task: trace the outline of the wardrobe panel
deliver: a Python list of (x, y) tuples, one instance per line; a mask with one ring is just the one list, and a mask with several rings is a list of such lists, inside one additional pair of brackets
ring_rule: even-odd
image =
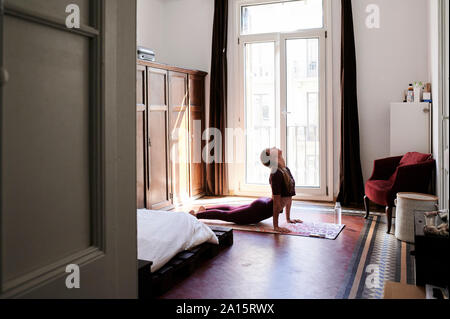
[(188, 77), (186, 73), (172, 72), (169, 72), (169, 116), (170, 124), (169, 128), (170, 152), (170, 162), (172, 174), (172, 182), (174, 202), (178, 204), (189, 199), (190, 196), (189, 191), (189, 132), (188, 96)]
[(162, 209), (172, 206), (171, 197), (171, 183), (168, 160), (169, 145), (168, 138), (168, 110), (167, 87), (167, 71), (154, 68), (148, 68), (147, 76), (148, 78), (148, 99), (149, 103), (148, 108), (148, 154), (149, 158), (148, 163), (149, 167), (147, 201), (147, 208), (152, 209)]
[(136, 84), (137, 88), (136, 93), (136, 101), (137, 105), (146, 105), (146, 67), (145, 67), (138, 65), (137, 68), (137, 80)]
[(205, 176), (205, 167), (202, 158), (202, 150), (205, 144), (202, 139), (202, 135), (205, 128), (204, 117), (205, 106), (204, 98), (205, 84), (203, 76), (189, 75), (189, 114), (190, 122), (189, 126), (190, 140), (190, 193), (191, 197), (198, 197), (204, 194)]
[(162, 133), (167, 132), (166, 119), (166, 111), (150, 111), (149, 116), (149, 134), (151, 137), (151, 144), (149, 148), (150, 164), (150, 184), (149, 193), (151, 208), (154, 209), (158, 209), (170, 204), (170, 197), (168, 179), (167, 152), (166, 153), (167, 145), (167, 135)]
[(166, 90), (167, 82), (167, 71), (163, 70), (155, 69), (149, 69), (148, 75), (149, 89), (152, 92), (149, 95), (149, 105), (154, 106), (167, 106), (167, 88)]
[(142, 209), (146, 207), (146, 162), (147, 158), (146, 149), (146, 83), (146, 68), (142, 66), (138, 66), (137, 69), (137, 113), (136, 124), (137, 132), (136, 136), (137, 150), (137, 208)]

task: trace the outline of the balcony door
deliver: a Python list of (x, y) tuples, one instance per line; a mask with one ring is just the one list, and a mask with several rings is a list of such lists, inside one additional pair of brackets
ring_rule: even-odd
[(270, 171), (260, 164), (260, 154), (263, 149), (276, 146), (282, 150), (287, 163), (296, 181), (296, 191), (299, 199), (321, 199), (328, 196), (327, 182), (326, 73), (326, 37), (327, 33), (324, 20), (324, 4), (322, 0), (311, 0), (249, 5), (240, 5), (240, 34), (239, 38), (241, 98), (244, 120), (242, 125), (246, 133), (241, 149), (245, 162), (239, 183), (239, 194), (268, 194), (270, 190), (268, 183)]

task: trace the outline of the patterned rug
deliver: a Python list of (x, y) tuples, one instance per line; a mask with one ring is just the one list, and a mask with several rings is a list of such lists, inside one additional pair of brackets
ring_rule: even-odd
[(292, 231), (289, 233), (281, 233), (275, 232), (273, 228), (270, 224), (266, 223), (262, 223), (255, 225), (237, 225), (235, 224), (217, 221), (211, 221), (203, 220), (201, 221), (208, 225), (220, 226), (224, 226), (229, 227), (235, 230), (255, 232), (274, 234), (298, 236), (307, 237), (320, 238), (324, 239), (335, 240), (343, 230), (346, 225), (340, 225), (325, 223), (309, 222), (305, 222), (301, 224), (290, 224), (282, 223), (279, 225)]
[(414, 249), (414, 245), (399, 241), (393, 234), (386, 233), (386, 225), (383, 218), (378, 216), (374, 216), (367, 221), (356, 245), (354, 251), (345, 279), (345, 283), (336, 297), (338, 299), (383, 299), (384, 285), (386, 281), (391, 281), (415, 285), (414, 270), (414, 259), (409, 253)]

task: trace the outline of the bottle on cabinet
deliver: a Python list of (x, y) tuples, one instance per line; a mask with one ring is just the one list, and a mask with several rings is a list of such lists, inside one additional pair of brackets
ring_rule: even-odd
[(426, 83), (424, 87), (423, 98), (423, 102), (427, 102), (430, 103), (432, 102), (431, 87), (431, 83)]
[(431, 84), (429, 83), (425, 83), (420, 81), (416, 81), (414, 82), (409, 84), (408, 88), (403, 94), (403, 102), (408, 103), (420, 103), (424, 101), (429, 102), (431, 99)]
[(407, 92), (406, 98), (406, 102), (410, 103), (414, 102), (414, 89), (413, 84), (409, 84), (409, 86)]
[(421, 103), (422, 101), (423, 83), (421, 82), (415, 82), (414, 85), (414, 91), (413, 95), (414, 97), (414, 103)]

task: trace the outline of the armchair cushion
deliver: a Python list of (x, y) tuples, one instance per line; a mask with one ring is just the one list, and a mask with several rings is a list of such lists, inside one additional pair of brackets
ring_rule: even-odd
[(389, 180), (371, 180), (366, 183), (365, 188), (365, 192), (366, 196), (370, 198), (374, 202), (380, 205), (388, 206), (390, 202), (391, 193), (392, 185), (393, 187), (393, 182)]
[(398, 156), (400, 157), (393, 157), (375, 160), (374, 162), (374, 166), (372, 175), (369, 180), (388, 180), (393, 174), (396, 170), (402, 158), (402, 156)]
[(431, 160), (433, 155), (429, 154), (424, 154), (415, 152), (411, 152), (406, 154), (405, 154), (400, 161), (395, 171), (389, 180), (393, 182), (397, 179), (397, 176), (401, 167), (418, 165), (419, 164), (424, 163)]
[(415, 164), (401, 166), (397, 167), (396, 176), (392, 188), (397, 192), (412, 192), (427, 193), (428, 188), (435, 166), (435, 160), (430, 160)]
[(424, 154), (415, 152), (411, 152), (404, 155), (399, 164), (399, 166), (411, 165), (416, 164), (430, 160), (432, 157), (432, 155), (430, 154)]

